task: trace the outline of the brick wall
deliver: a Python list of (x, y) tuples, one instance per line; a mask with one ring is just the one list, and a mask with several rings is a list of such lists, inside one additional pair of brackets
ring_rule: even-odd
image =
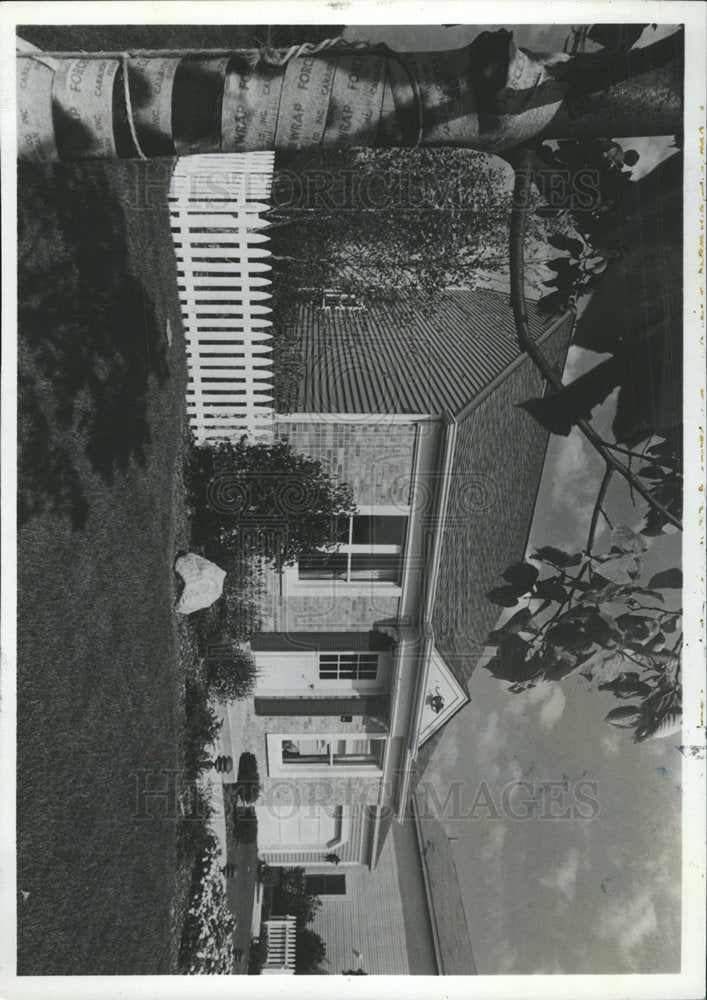
[(415, 426), (408, 424), (391, 424), (382, 416), (378, 424), (305, 422), (297, 423), (276, 423), (275, 433), (278, 438), (286, 438), (295, 450), (320, 461), (337, 477), (352, 486), (356, 504), (403, 504), (408, 503), (415, 435)]

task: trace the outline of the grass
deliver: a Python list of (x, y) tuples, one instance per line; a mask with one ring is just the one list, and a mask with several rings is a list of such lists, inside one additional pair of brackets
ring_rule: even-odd
[[(175, 810), (156, 799), (147, 807), (153, 818), (139, 818), (136, 774), (144, 774), (152, 787), (164, 787), (166, 771), (173, 775), (180, 764), (183, 681), (173, 609), (175, 589), (172, 560), (181, 530), (175, 476), (183, 449), (186, 369), (165, 196), (169, 164), (147, 163), (24, 165), (19, 169), (19, 355), (18, 714), (17, 887), (31, 895), (18, 901), (18, 970), (20, 974), (152, 974), (176, 971), (175, 927), (184, 890), (177, 866)], [(165, 332), (168, 319), (174, 334), (171, 348)]]

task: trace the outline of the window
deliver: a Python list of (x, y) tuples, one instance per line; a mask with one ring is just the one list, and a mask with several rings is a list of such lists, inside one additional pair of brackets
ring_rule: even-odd
[(341, 896), (346, 894), (346, 881), (345, 874), (337, 874), (324, 873), (320, 874), (305, 874), (305, 886), (306, 892), (319, 896)]
[(339, 580), (347, 582), (370, 581), (399, 582), (402, 552), (408, 517), (397, 515), (367, 515), (357, 514), (349, 517), (339, 518), (334, 525), (332, 544), (337, 546), (336, 551), (320, 551), (303, 556), (299, 562), (299, 580)]
[(384, 739), (357, 738), (353, 737), (335, 738), (327, 737), (321, 738), (304, 737), (300, 738), (284, 738), (281, 743), (281, 757), (283, 766), (298, 768), (304, 766), (319, 765), (325, 767), (349, 767), (353, 765), (373, 765), (380, 769), (384, 747)]
[(365, 307), (355, 294), (343, 292), (341, 289), (333, 288), (331, 289), (324, 289), (322, 293), (321, 308), (328, 310), (333, 309), (344, 310), (363, 310)]
[(376, 680), (378, 667), (378, 653), (319, 653), (319, 680)]

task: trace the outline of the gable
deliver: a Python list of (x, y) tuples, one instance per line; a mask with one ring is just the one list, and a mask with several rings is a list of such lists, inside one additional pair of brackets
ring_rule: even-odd
[[(323, 310), (310, 303), (301, 304), (296, 328), (305, 362), (294, 411), (306, 413), (379, 413), (426, 414), (457, 413), (508, 366), (519, 353), (508, 295), (483, 288), (441, 292), (433, 304), (408, 298), (369, 304), (365, 310)], [(549, 325), (531, 302), (528, 308), (530, 328), (535, 338)]]

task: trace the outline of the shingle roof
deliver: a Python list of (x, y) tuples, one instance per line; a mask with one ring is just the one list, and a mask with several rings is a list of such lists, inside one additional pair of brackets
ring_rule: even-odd
[[(380, 413), (458, 413), (475, 395), (506, 368), (519, 353), (508, 296), (495, 291), (474, 289), (443, 291), (431, 306), (409, 297), (369, 304), (364, 310), (322, 309), (309, 302), (301, 305), (297, 325), (306, 368), (293, 409), (299, 412)], [(532, 302), (528, 309), (531, 332), (537, 337), (548, 325)]]
[[(498, 619), (500, 610), (484, 595), (502, 582), (501, 575), (507, 566), (524, 558), (549, 435), (517, 404), (532, 396), (542, 395), (543, 379), (527, 357), (470, 413), (458, 428), (439, 574), (432, 621), (436, 647), (459, 682), (466, 685), (482, 653), (487, 637)], [(543, 343), (544, 356), (562, 370), (573, 325), (570, 317)], [(415, 761), (410, 787), (415, 789), (438, 742), (439, 732), (419, 750)]]

